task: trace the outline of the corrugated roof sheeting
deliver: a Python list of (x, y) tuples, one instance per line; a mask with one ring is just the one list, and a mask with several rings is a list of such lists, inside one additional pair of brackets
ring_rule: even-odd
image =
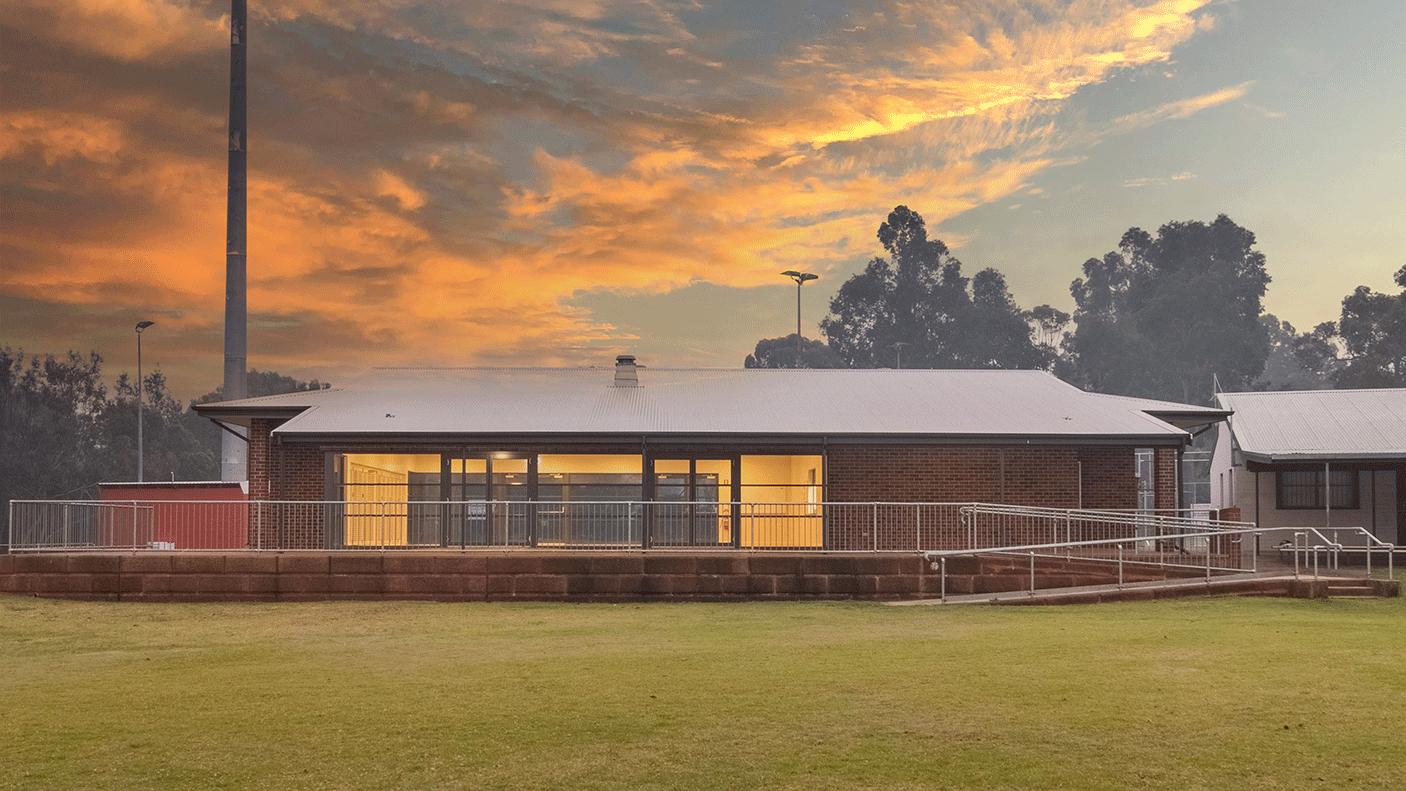
[(220, 411), (301, 404), (310, 408), (277, 429), (280, 434), (647, 434), (884, 435), (1129, 436), (1178, 437), (1184, 432), (1145, 413), (1153, 405), (1195, 411), (1201, 407), (1088, 394), (1042, 371), (978, 370), (661, 369), (641, 367), (638, 387), (614, 387), (612, 369), (377, 369), (340, 389), (221, 404)]
[(1334, 390), (1230, 393), (1218, 395), (1220, 403), (1235, 412), (1230, 422), (1241, 452), (1259, 460), (1306, 460), (1406, 458), (1406, 389), (1376, 389), (1372, 390)]

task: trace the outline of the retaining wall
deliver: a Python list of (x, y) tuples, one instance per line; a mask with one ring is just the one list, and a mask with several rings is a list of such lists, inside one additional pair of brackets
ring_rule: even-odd
[(937, 596), (941, 582), (916, 555), (712, 552), (708, 553), (621, 552), (556, 554), (537, 552), (434, 553), (414, 552), (117, 553), (23, 554), (0, 555), (0, 593), (71, 599), (121, 601), (314, 601), (318, 600), (579, 601), (827, 599), (891, 600)]

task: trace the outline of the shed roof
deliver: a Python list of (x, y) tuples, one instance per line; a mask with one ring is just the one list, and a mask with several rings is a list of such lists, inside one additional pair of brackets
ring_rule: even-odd
[(1157, 444), (1179, 444), (1187, 433), (1173, 424), (1177, 416), (1205, 423), (1223, 419), (1227, 412), (1212, 408), (1087, 393), (1043, 371), (994, 370), (662, 369), (641, 367), (638, 387), (614, 387), (612, 368), (378, 368), (345, 387), (197, 406), (205, 416), (242, 422), (259, 415), (290, 417), (275, 433), (289, 439), (335, 435), (398, 436), (572, 435), (577, 436), (700, 435), (799, 436), (906, 436), (1142, 439)]
[(1406, 459), (1406, 389), (1373, 389), (1228, 393), (1217, 396), (1221, 405), (1234, 411), (1230, 425), (1239, 449), (1248, 459), (1264, 462)]

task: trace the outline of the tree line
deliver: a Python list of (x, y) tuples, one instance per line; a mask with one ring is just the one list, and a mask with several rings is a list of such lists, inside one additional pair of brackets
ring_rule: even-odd
[(1168, 222), (1153, 235), (1134, 226), (1122, 236), (1117, 249), (1083, 262), (1082, 275), (1069, 286), (1076, 305), (1073, 315), (1044, 304), (1024, 311), (1010, 295), (1003, 274), (991, 267), (966, 278), (961, 263), (939, 239), (929, 239), (922, 216), (900, 204), (878, 228), (878, 240), (888, 256), (877, 256), (839, 287), (820, 326), (824, 340), (787, 337), (761, 339), (745, 361), (747, 367), (1039, 368), (1091, 391), (1190, 403), (1211, 404), (1217, 391), (1406, 386), (1406, 266), (1394, 275), (1401, 294), (1379, 294), (1362, 285), (1343, 300), (1341, 318), (1303, 333), (1264, 311), (1262, 301), (1271, 279), (1253, 233), (1222, 214), (1210, 222)]
[[(104, 381), (99, 353), (34, 356), (6, 347), (0, 351), (0, 505), (12, 499), (96, 499), (98, 482), (135, 480), (137, 463), (137, 383), (123, 372), (110, 390)], [(158, 369), (144, 377), (142, 395), (144, 477), (148, 480), (219, 480), (220, 429), (189, 409), (195, 404), (223, 400), (220, 387), (184, 405), (170, 394), (164, 374)], [(248, 372), (249, 397), (326, 388), (318, 380), (300, 381), (276, 372)]]

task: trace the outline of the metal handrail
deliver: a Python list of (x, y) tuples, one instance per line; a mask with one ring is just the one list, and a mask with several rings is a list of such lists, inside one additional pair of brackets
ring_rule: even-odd
[[(1030, 557), (1030, 594), (1035, 596), (1034, 565), (1036, 555), (1069, 558), (1071, 548), (1117, 547), (1118, 587), (1124, 585), (1124, 547), (1130, 544), (1183, 537), (1208, 538), (1223, 536), (1236, 538), (1248, 535), (1260, 535), (1265, 531), (1257, 526), (1225, 528), (1207, 527), (1208, 523), (1188, 526), (1192, 532), (1152, 537), (1141, 536), (1120, 538), (1046, 542), (996, 547), (932, 550), (922, 551), (922, 556), (932, 569), (941, 573), (940, 596), (946, 601), (947, 579), (947, 559), (954, 557), (973, 557), (979, 555), (1024, 554)], [(1319, 575), (1318, 556), (1325, 550), (1333, 552), (1333, 569), (1338, 570), (1337, 554), (1346, 549), (1341, 542), (1329, 538), (1313, 527), (1295, 532), (1294, 558), (1295, 562), (1294, 577), (1299, 577), (1299, 553), (1303, 551), (1305, 562), (1309, 551), (1313, 551), (1313, 576), (1316, 581)], [(1368, 561), (1366, 573), (1371, 576), (1370, 558), (1373, 550), (1379, 548), (1387, 552), (1389, 577), (1394, 578), (1394, 554), (1397, 545), (1382, 541), (1363, 528), (1332, 528), (1365, 536)], [(1208, 545), (1204, 564), (1177, 563), (1172, 565), (1194, 568), (1204, 568), (1208, 582), (1213, 571), (1231, 572), (1244, 570), (1225, 566), (1213, 566)], [(1003, 512), (1017, 510), (1042, 510), (1051, 514), (1064, 513), (1058, 509), (1024, 509), (1020, 506), (999, 509)], [(1111, 562), (1102, 558), (1082, 555), (1081, 560), (1092, 562)], [(1258, 558), (1255, 554), (1251, 572), (1258, 573)], [(1309, 547), (1310, 534), (1322, 542)], [(1251, 523), (1220, 523), (1242, 525)]]
[[(1337, 539), (1337, 533), (1343, 531), (1363, 537), (1366, 574), (1370, 576), (1374, 546), (1385, 551), (1387, 558), (1388, 578), (1394, 578), (1394, 556), (1397, 545), (1383, 541), (1366, 529), (1360, 526), (1328, 528), (1335, 534), (1332, 538), (1324, 535), (1318, 528), (1310, 527), (1293, 528), (1293, 545), (1290, 549), (1294, 555), (1296, 577), (1298, 573), (1300, 552), (1307, 563), (1309, 551), (1313, 551), (1314, 578), (1317, 579), (1319, 554), (1326, 550), (1331, 553), (1332, 569), (1336, 571), (1340, 569), (1339, 556), (1350, 549)], [(1308, 542), (1310, 535), (1318, 538), (1322, 543), (1309, 547)], [(1301, 536), (1304, 543), (1298, 542)]]
[(1185, 517), (1150, 514), (1120, 509), (1065, 509), (1045, 507), (974, 503), (965, 507), (975, 514), (1008, 515), (1038, 517), (1095, 518), (1103, 522), (1133, 525), (1159, 524), (1169, 527), (1183, 527), (1195, 530), (1205, 529), (1209, 525), (1232, 525), (1244, 528), (1253, 529), (1257, 527), (1254, 522), (1228, 521), (1217, 521), (1213, 522)]

